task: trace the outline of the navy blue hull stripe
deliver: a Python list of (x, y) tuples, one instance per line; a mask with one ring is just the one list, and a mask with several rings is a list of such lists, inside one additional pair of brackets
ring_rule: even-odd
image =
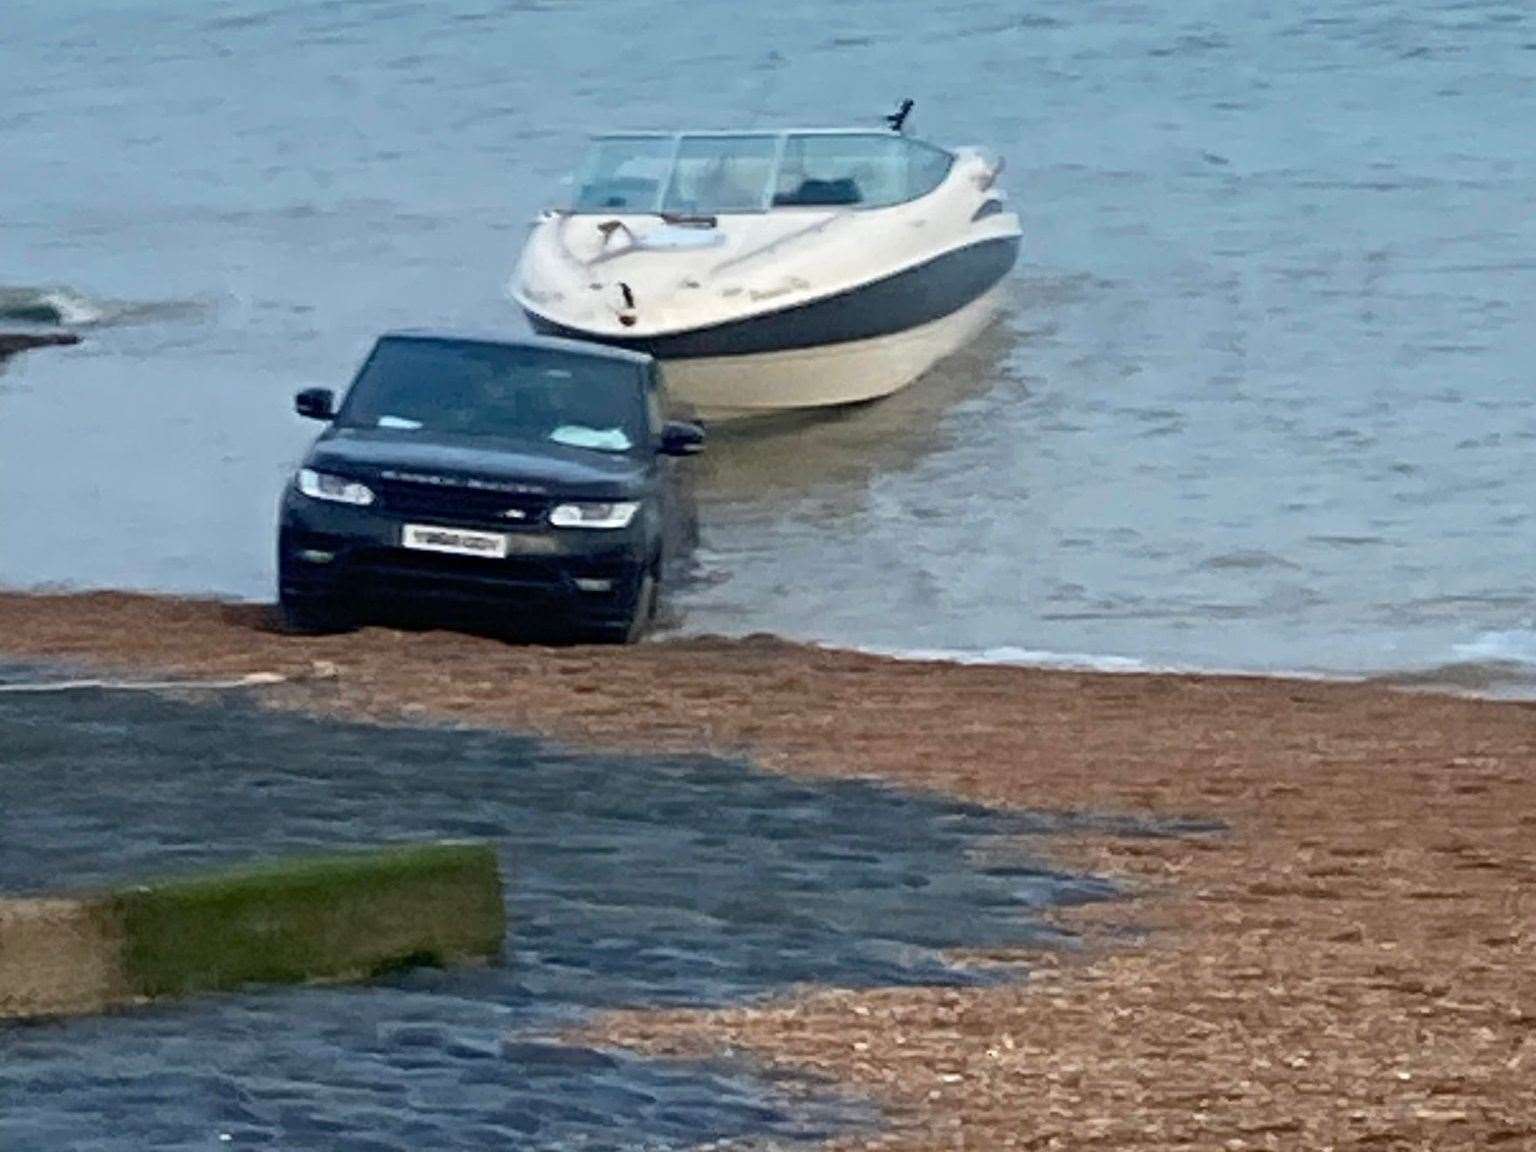
[(592, 341), (645, 352), (664, 360), (761, 354), (876, 338), (911, 329), (952, 314), (983, 295), (1009, 272), (1017, 257), (1019, 238), (1007, 237), (978, 242), (893, 275), (833, 296), (775, 312), (674, 335), (632, 339), (601, 337), (556, 323), (531, 311), (527, 313), (530, 323), (541, 333)]

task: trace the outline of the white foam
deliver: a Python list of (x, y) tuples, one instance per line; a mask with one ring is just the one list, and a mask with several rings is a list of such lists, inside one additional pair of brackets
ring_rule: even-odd
[(105, 313), (101, 308), (83, 297), (62, 290), (51, 290), (41, 294), (38, 300), (40, 304), (50, 308), (57, 314), (60, 324), (69, 327), (89, 325), (97, 323), (104, 319)]
[(72, 328), (140, 323), (189, 318), (205, 310), (205, 304), (192, 300), (170, 300), (141, 302), (93, 299), (67, 286), (43, 286), (22, 288), (0, 288), (0, 318), (20, 323), (54, 325)]
[(1137, 673), (1187, 671), (1195, 670), (1152, 664), (1135, 658), (1106, 655), (1063, 653), (1009, 646), (975, 650), (934, 648), (866, 648), (862, 650), (875, 654), (909, 661), (949, 663), (964, 665), (994, 665), (1040, 667), (1099, 672)]
[[(1422, 669), (1402, 668), (1361, 671), (1276, 668), (1241, 668), (1153, 661), (1131, 657), (1101, 654), (1067, 653), (1010, 646), (981, 649), (921, 648), (860, 646), (859, 651), (901, 660), (972, 665), (1013, 666), (1109, 673), (1226, 676), (1256, 676), (1293, 680), (1355, 682), (1373, 678), (1390, 678), (1396, 675), (1423, 675)], [(1480, 668), (1519, 674), (1530, 668), (1532, 679), (1536, 679), (1536, 629), (1518, 629), (1483, 633), (1471, 641), (1453, 646), (1454, 660), (1435, 669)]]
[(1285, 669), (1225, 668), (1205, 665), (1158, 663), (1128, 657), (1055, 652), (1007, 646), (980, 650), (861, 647), (856, 650), (900, 660), (976, 666), (1003, 666), (1128, 675), (1188, 675), (1222, 677), (1249, 677), (1318, 683), (1356, 683), (1373, 681), (1501, 700), (1536, 698), (1536, 631), (1516, 630), (1488, 633), (1455, 648), (1456, 661), (1436, 668), (1384, 670), (1371, 673)]
[(1316, 682), (1358, 682), (1366, 677), (1348, 672), (1279, 668), (1262, 669), (1156, 662), (1130, 657), (1100, 654), (1064, 653), (1007, 646), (982, 649), (902, 648), (860, 646), (858, 651), (905, 661), (944, 663), (972, 666), (1002, 666), (1131, 675), (1187, 675), (1229, 677), (1249, 677)]
[(1514, 629), (1483, 633), (1470, 642), (1455, 645), (1453, 649), (1457, 662), (1503, 665), (1528, 665), (1536, 667), (1536, 629)]

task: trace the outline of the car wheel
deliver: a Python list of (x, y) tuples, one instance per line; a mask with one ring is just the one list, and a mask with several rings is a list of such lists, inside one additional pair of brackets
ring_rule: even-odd
[(320, 635), (348, 631), (354, 626), (350, 620), (334, 606), (327, 602), (283, 596), (278, 603), (284, 631), (297, 635)]
[(640, 642), (650, 630), (655, 620), (659, 595), (659, 582), (654, 568), (644, 573), (636, 599), (636, 604), (632, 618), (622, 637), (622, 644), (634, 644)]
[(659, 594), (659, 584), (655, 566), (642, 576), (635, 599), (632, 613), (627, 621), (591, 626), (577, 633), (576, 642), (605, 645), (629, 645), (638, 643), (648, 634), (655, 618)]

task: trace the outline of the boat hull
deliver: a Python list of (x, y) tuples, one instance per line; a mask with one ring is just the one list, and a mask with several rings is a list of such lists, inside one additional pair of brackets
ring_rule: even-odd
[(1002, 290), (999, 284), (952, 314), (907, 330), (861, 340), (744, 355), (663, 360), (669, 391), (679, 403), (707, 422), (736, 420), (787, 411), (844, 406), (884, 398), (906, 387), (941, 360), (968, 344), (995, 319)]
[(649, 353), (662, 361), (672, 396), (704, 419), (718, 421), (786, 411), (860, 403), (895, 393), (978, 334), (995, 317), (1002, 281), (1016, 260), (1020, 238), (1008, 235), (973, 243), (917, 266), (832, 297), (723, 324), (651, 337), (623, 339), (564, 326), (525, 307), (531, 325), (542, 333), (598, 342)]

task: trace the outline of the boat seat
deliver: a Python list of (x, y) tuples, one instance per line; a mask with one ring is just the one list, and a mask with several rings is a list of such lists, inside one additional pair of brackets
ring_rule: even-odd
[(856, 204), (863, 200), (858, 184), (851, 177), (832, 180), (807, 179), (802, 181), (798, 188), (790, 192), (778, 192), (773, 199), (773, 206), (838, 206)]

